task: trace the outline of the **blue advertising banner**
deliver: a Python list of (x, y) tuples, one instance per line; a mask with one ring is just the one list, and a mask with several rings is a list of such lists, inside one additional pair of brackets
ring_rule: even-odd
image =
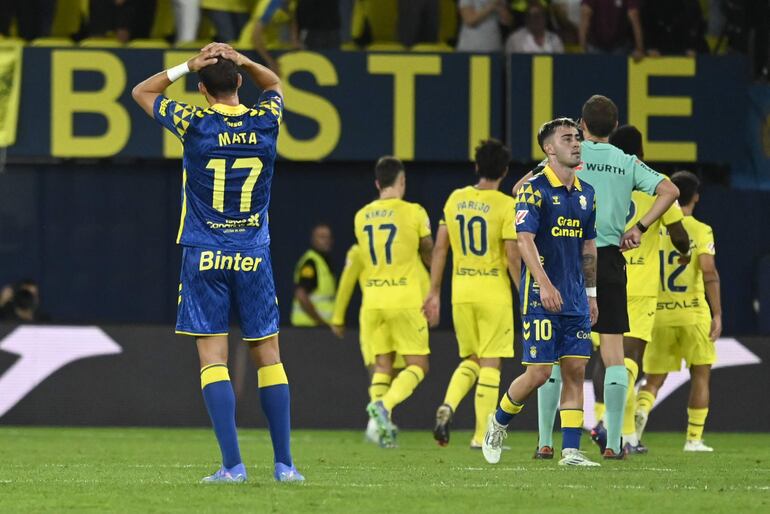
[(722, 163), (734, 161), (742, 146), (747, 109), (748, 74), (745, 61), (737, 57), (700, 56), (696, 58), (675, 57), (663, 58), (649, 58), (635, 64), (630, 58), (592, 55), (574, 56), (511, 56), (508, 62), (508, 101), (509, 109), (506, 131), (513, 154), (519, 160), (541, 160), (543, 154), (536, 141), (537, 130), (542, 123), (559, 116), (579, 118), (583, 103), (595, 93), (611, 97), (618, 106), (620, 124), (630, 123), (639, 128), (644, 137), (645, 161)]
[[(534, 137), (542, 122), (558, 115), (578, 117), (584, 100), (597, 92), (612, 97), (620, 109), (621, 122), (636, 124), (645, 136), (646, 159), (652, 161), (732, 163), (744, 136), (748, 105), (746, 60), (733, 56), (647, 59), (638, 64), (622, 57), (574, 55), (556, 56), (513, 56), (507, 60), (497, 55), (336, 52), (292, 52), (280, 56), (287, 110), (278, 148), (281, 158), (305, 161), (364, 161), (391, 153), (405, 160), (444, 162), (471, 160), (474, 147), (481, 138), (495, 137), (507, 140), (517, 161), (539, 160), (542, 156)], [(142, 79), (191, 57), (190, 51), (137, 49), (25, 48), (17, 143), (9, 149), (11, 156), (180, 158), (182, 148), (174, 136), (161, 130), (131, 101), (130, 89)], [(166, 94), (177, 100), (199, 105), (204, 101), (196, 88), (196, 76), (192, 74), (170, 86)], [(248, 83), (241, 92), (244, 103), (256, 101), (258, 91)]]
[[(286, 110), (278, 148), (280, 157), (295, 160), (370, 160), (385, 154), (394, 154), (405, 160), (468, 161), (474, 146), (481, 138), (503, 137), (503, 62), (500, 56), (453, 54), (442, 55), (345, 52), (318, 53), (294, 52), (281, 55)], [(19, 138), (10, 155), (68, 157), (120, 157), (180, 158), (181, 146), (173, 135), (164, 133), (134, 103), (130, 95), (131, 88), (146, 77), (192, 57), (189, 51), (122, 49), (60, 49), (26, 48)], [(182, 102), (201, 105), (205, 99), (198, 93), (195, 73), (171, 85), (166, 95)], [(259, 92), (247, 79), (241, 95), (244, 103), (255, 102)]]

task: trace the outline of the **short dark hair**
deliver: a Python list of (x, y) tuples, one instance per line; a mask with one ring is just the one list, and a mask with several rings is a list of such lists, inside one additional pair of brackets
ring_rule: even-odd
[(393, 156), (382, 156), (377, 162), (375, 166), (375, 177), (380, 188), (384, 188), (392, 186), (400, 173), (405, 171), (403, 164), (399, 159)]
[(506, 172), (511, 159), (511, 152), (501, 141), (494, 139), (482, 140), (479, 145), (475, 148), (475, 160), (477, 167), (477, 172), (480, 177), (492, 180), (500, 179)]
[(607, 97), (600, 95), (593, 95), (583, 104), (581, 116), (591, 134), (601, 138), (609, 136), (616, 127), (618, 120), (618, 111), (617, 107), (612, 100)]
[(693, 173), (689, 171), (677, 171), (670, 177), (672, 182), (676, 185), (680, 192), (678, 200), (681, 205), (688, 205), (692, 201), (694, 196), (699, 192), (700, 185), (701, 183), (699, 178)]
[(635, 156), (642, 160), (643, 155), (642, 134), (634, 125), (624, 125), (617, 128), (609, 137), (609, 143), (615, 146), (627, 154)]
[(537, 135), (537, 140), (539, 145), (544, 152), (544, 141), (549, 137), (560, 127), (570, 127), (578, 129), (578, 126), (576, 122), (570, 118), (564, 117), (554, 119), (543, 124), (540, 128)]
[(218, 56), (216, 63), (206, 66), (198, 71), (198, 75), (199, 79), (203, 84), (210, 95), (216, 97), (225, 94), (231, 94), (236, 92), (238, 88), (238, 68), (233, 61)]

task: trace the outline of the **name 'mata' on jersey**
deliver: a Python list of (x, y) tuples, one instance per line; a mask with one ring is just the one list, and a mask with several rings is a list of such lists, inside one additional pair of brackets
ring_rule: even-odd
[[(664, 227), (683, 220), (683, 214), (677, 201), (661, 217), (651, 224), (646, 233), (642, 236), (640, 246), (624, 252), (627, 264), (627, 292), (629, 297), (636, 296), (657, 297), (659, 288), (660, 266), (660, 259), (658, 255), (661, 242), (661, 222)], [(630, 229), (650, 210), (656, 198), (640, 191), (634, 191), (626, 220), (626, 230)]]
[(673, 245), (669, 237), (664, 237), (660, 248), (661, 275), (655, 326), (682, 326), (709, 323), (711, 319), (711, 314), (705, 295), (705, 288), (699, 260), (700, 255), (715, 255), (715, 247), (712, 227), (690, 216), (685, 216), (683, 220), (684, 227), (689, 235), (691, 243), (691, 261), (685, 265), (677, 263), (680, 254)]
[(261, 96), (257, 105), (251, 108), (216, 104), (204, 109), (172, 100), (161, 95), (155, 101), (153, 108), (155, 119), (181, 140), (184, 148), (183, 159), (182, 211), (177, 243), (188, 246), (233, 250), (263, 247), (270, 244), (267, 215), (276, 154), (276, 142), (284, 104), (281, 97), (276, 91), (266, 91)]
[[(516, 200), (516, 228), (518, 233), (527, 232), (535, 234), (535, 241), (544, 270), (563, 299), (563, 308), (557, 315), (574, 316), (587, 316), (589, 311), (582, 267), (583, 242), (596, 238), (596, 205), (593, 187), (575, 177), (573, 188), (569, 192), (549, 166), (544, 171), (536, 175), (521, 187)], [(523, 315), (538, 314), (551, 315), (540, 302), (540, 288), (527, 267), (523, 264), (520, 296)]]
[(496, 190), (483, 190), (469, 186), (454, 191), (446, 201), (441, 222), (447, 229), (453, 254), (452, 291), (452, 303), (492, 303), (512, 306), (512, 299), (510, 281), (508, 274), (505, 240), (516, 240), (516, 236), (514, 199)]
[(354, 223), (355, 235), (362, 254), (364, 266), (363, 274), (365, 278), (362, 289), (363, 297), (362, 308), (367, 309), (404, 309), (421, 308), (424, 295), (424, 283), (425, 269), (419, 254), (420, 239), (431, 236), (430, 222), (426, 212), (420, 205), (393, 198), (376, 200), (366, 205), (356, 213)]

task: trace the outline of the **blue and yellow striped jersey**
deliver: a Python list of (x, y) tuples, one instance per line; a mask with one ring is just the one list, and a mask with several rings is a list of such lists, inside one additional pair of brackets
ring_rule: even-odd
[(268, 211), (279, 127), (282, 116), (283, 102), (281, 96), (273, 91), (265, 91), (254, 108), (216, 104), (204, 109), (178, 102), (159, 95), (154, 104), (154, 118), (180, 139), (183, 145), (183, 166), (182, 211), (177, 243), (188, 246), (235, 250), (263, 247), (269, 244)]

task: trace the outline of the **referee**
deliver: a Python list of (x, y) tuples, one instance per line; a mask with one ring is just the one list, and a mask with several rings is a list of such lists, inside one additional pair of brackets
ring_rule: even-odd
[[(604, 383), (604, 397), (606, 409), (607, 446), (604, 452), (604, 459), (622, 459), (620, 439), (628, 382), (628, 374), (624, 364), (623, 334), (629, 330), (626, 285), (626, 261), (621, 252), (639, 246), (642, 235), (653, 222), (662, 216), (676, 200), (679, 194), (677, 187), (663, 176), (650, 168), (634, 156), (628, 155), (609, 143), (609, 137), (618, 124), (618, 109), (608, 97), (594, 95), (583, 104), (581, 126), (584, 138), (581, 148), (582, 164), (578, 169), (578, 177), (593, 186), (596, 192), (597, 214), (596, 222), (598, 255), (597, 272), (597, 300), (599, 312), (598, 319), (592, 330), (600, 334), (602, 360), (606, 368)], [(552, 426), (559, 395), (561, 380), (560, 368), (554, 365), (552, 377), (539, 391), (538, 400), (541, 424), (549, 419)], [(649, 210), (634, 227), (624, 233), (626, 218), (634, 189), (657, 197)], [(514, 193), (530, 177), (526, 175), (515, 187)]]

